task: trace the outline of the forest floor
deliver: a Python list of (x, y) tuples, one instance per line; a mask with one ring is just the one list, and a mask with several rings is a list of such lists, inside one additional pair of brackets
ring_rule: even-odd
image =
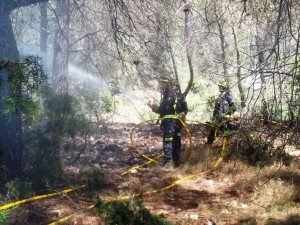
[(153, 159), (162, 154), (162, 133), (157, 124), (142, 124), (136, 127), (132, 124), (115, 124), (100, 127), (98, 134), (88, 140), (88, 145), (83, 148), (85, 140), (78, 138), (78, 151), (66, 151), (62, 154), (65, 174), (61, 184), (62, 190), (71, 185), (81, 184), (86, 181), (81, 172), (92, 166), (101, 168), (108, 173), (108, 180), (103, 187), (97, 189), (85, 188), (66, 194), (22, 204), (10, 212), (10, 224), (21, 225), (49, 224), (67, 216), (66, 220), (59, 224), (74, 224), (85, 225), (104, 224), (103, 216), (99, 216), (93, 206), (99, 195), (103, 202), (119, 199), (128, 196), (137, 195), (142, 201), (144, 206), (153, 214), (164, 216), (164, 220), (180, 225), (207, 224), (211, 221), (215, 221), (219, 225), (262, 225), (287, 224), (300, 225), (300, 160), (297, 156), (290, 165), (285, 166), (280, 163), (263, 167), (251, 166), (238, 160), (230, 158), (219, 161), (222, 141), (218, 141), (212, 146), (205, 145), (207, 130), (200, 127), (190, 130), (192, 145), (186, 131), (183, 140), (183, 148), (186, 155), (190, 154), (188, 160), (178, 168), (162, 169), (160, 165), (160, 158), (155, 162), (130, 170), (129, 169), (148, 162), (142, 155)]

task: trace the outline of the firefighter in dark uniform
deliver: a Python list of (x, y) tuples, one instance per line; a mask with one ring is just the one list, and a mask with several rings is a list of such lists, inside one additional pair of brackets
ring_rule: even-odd
[(176, 80), (172, 80), (172, 88), (176, 96), (175, 110), (177, 115), (179, 119), (176, 121), (175, 130), (176, 132), (174, 136), (173, 143), (173, 158), (175, 167), (178, 167), (180, 164), (181, 143), (181, 139), (182, 123), (185, 123), (185, 119), (188, 112), (188, 107), (185, 95), (181, 93), (181, 91), (180, 86)]
[(223, 132), (230, 130), (234, 128), (232, 124), (230, 124), (230, 120), (231, 116), (235, 113), (237, 109), (231, 96), (230, 95), (228, 88), (226, 84), (219, 83), (218, 85), (220, 93), (220, 94), (216, 100), (215, 99), (215, 104), (213, 114), (213, 125), (214, 125), (211, 129), (207, 139), (207, 143), (210, 144), (214, 143), (215, 135), (216, 131), (219, 130)]
[(175, 166), (178, 166), (180, 162), (179, 158), (181, 145), (179, 133), (181, 133), (180, 127), (178, 125), (178, 116), (176, 112), (176, 94), (172, 87), (171, 80), (163, 76), (160, 80), (160, 90), (162, 94), (162, 98), (160, 104), (158, 105), (154, 103), (148, 103), (148, 105), (152, 110), (154, 112), (159, 114), (161, 119), (161, 127), (163, 131), (163, 145), (164, 157), (162, 166), (166, 168), (170, 166), (172, 159)]

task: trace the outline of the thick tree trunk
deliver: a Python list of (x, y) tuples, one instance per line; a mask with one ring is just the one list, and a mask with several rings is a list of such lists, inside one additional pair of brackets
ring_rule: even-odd
[[(21, 148), (22, 140), (22, 135), (21, 115), (15, 112), (11, 116), (9, 120), (2, 112), (5, 108), (7, 104), (5, 98), (10, 94), (10, 88), (8, 83), (9, 75), (8, 71), (3, 65), (0, 69), (0, 180), (9, 180), (20, 175), (21, 171), (21, 164), (22, 152)], [(45, 2), (48, 0), (1, 0), (0, 3), (0, 60), (19, 60), (19, 54), (12, 27), (10, 16), (11, 11), (20, 7), (40, 2)]]
[(14, 35), (10, 18), (10, 13), (6, 11), (4, 9), (0, 11), (0, 34), (1, 32), (0, 39), (0, 59), (11, 59), (15, 60), (19, 58), (19, 55), (16, 42), (14, 38)]
[[(7, 180), (15, 177), (19, 175), (21, 171), (21, 155), (22, 157), (21, 148), (21, 116), (15, 112), (11, 117), (9, 121), (1, 111), (4, 110), (7, 104), (4, 98), (9, 95), (10, 89), (8, 82), (9, 76), (8, 72), (5, 66), (1, 66), (0, 71), (0, 128), (0, 180)], [(3, 10), (0, 14), (0, 60), (6, 59), (15, 60), (19, 59), (19, 55), (13, 32), (9, 15), (9, 12)]]

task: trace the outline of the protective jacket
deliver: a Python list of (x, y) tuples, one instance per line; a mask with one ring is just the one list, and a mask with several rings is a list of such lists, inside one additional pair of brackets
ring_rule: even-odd
[(174, 106), (176, 101), (176, 97), (175, 93), (170, 89), (172, 88), (166, 88), (168, 89), (164, 90), (162, 100), (158, 108), (157, 113), (160, 114), (160, 118), (164, 119), (167, 117), (176, 118), (175, 116), (176, 114)]
[(175, 166), (178, 166), (180, 162), (179, 160), (181, 148), (181, 143), (180, 136), (180, 132), (181, 126), (179, 126), (177, 113), (176, 112), (176, 95), (173, 90), (169, 86), (163, 93), (162, 99), (158, 108), (156, 112), (160, 114), (161, 121), (161, 126), (163, 130), (163, 143), (164, 157), (163, 166), (167, 166), (172, 159), (173, 159)]
[(229, 116), (236, 111), (236, 108), (233, 100), (231, 96), (227, 94), (223, 95), (221, 95), (217, 98), (215, 102), (215, 106), (213, 114), (213, 117), (221, 118), (223, 117), (227, 117)]

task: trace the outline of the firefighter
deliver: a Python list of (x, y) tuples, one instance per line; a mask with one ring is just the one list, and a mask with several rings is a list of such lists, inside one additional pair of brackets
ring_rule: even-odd
[(161, 77), (159, 83), (160, 91), (162, 95), (161, 101), (159, 104), (153, 103), (148, 103), (148, 105), (152, 110), (154, 112), (160, 114), (161, 123), (161, 127), (163, 131), (163, 147), (164, 155), (162, 167), (166, 168), (170, 167), (173, 159), (175, 167), (179, 165), (180, 161), (179, 160), (181, 142), (179, 146), (179, 143), (177, 134), (180, 133), (179, 128), (177, 125), (178, 120), (178, 116), (175, 109), (176, 107), (176, 94), (172, 88), (171, 79), (166, 77)]
[(187, 104), (185, 95), (181, 93), (180, 85), (179, 84), (176, 80), (172, 80), (172, 88), (175, 94), (176, 98), (175, 107), (175, 111), (181, 121), (177, 120), (176, 121), (174, 138), (173, 139), (173, 158), (175, 167), (178, 167), (180, 164), (181, 143), (181, 141), (182, 121), (184, 124), (186, 116), (188, 112), (188, 106)]
[(214, 142), (215, 136), (216, 131), (219, 130), (223, 132), (230, 130), (233, 130), (233, 126), (230, 122), (230, 118), (231, 120), (232, 116), (237, 117), (237, 110), (233, 100), (229, 92), (229, 90), (226, 84), (220, 83), (218, 85), (220, 94), (216, 100), (215, 99), (215, 104), (213, 114), (213, 125), (209, 133), (207, 140), (207, 144), (211, 144)]
[(186, 116), (188, 112), (188, 106), (186, 101), (186, 97), (185, 95), (181, 93), (181, 89), (179, 83), (175, 80), (173, 80), (172, 83), (172, 88), (176, 96), (176, 112), (180, 118), (184, 121)]

